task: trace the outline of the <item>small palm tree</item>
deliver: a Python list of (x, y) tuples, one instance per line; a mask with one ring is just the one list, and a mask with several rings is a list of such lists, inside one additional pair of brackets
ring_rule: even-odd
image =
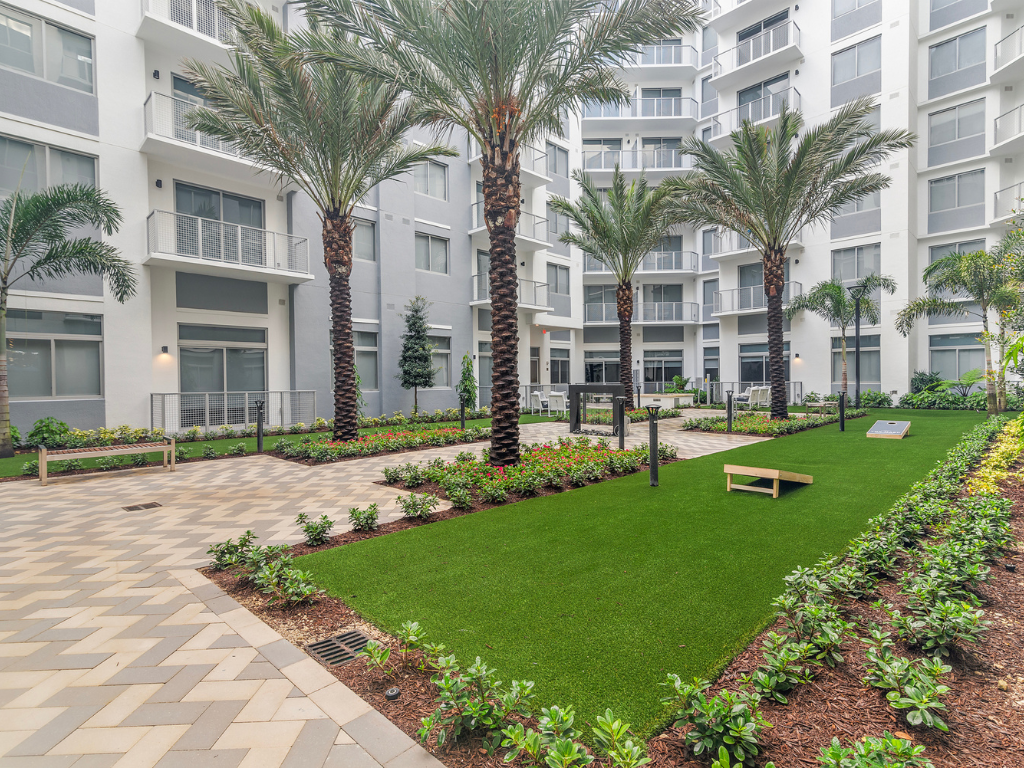
[[(996, 389), (996, 373), (993, 366), (989, 317), (990, 311), (1013, 306), (1019, 301), (1021, 285), (1011, 262), (1017, 246), (1016, 239), (1005, 237), (993, 249), (952, 253), (929, 264), (922, 273), (928, 294), (912, 301), (897, 315), (896, 328), (906, 337), (918, 319), (933, 316), (976, 317), (983, 325), (982, 339), (985, 351), (985, 379), (988, 415), (994, 415), (1000, 410)], [(970, 303), (956, 299), (957, 296), (970, 299)]]
[(490, 238), (490, 292), (492, 323), (492, 414), (491, 463), (501, 466), (519, 462), (519, 410), (516, 229), (521, 215), (520, 155), (523, 145), (552, 133), (561, 135), (563, 114), (578, 110), (581, 101), (626, 102), (629, 93), (614, 71), (648, 42), (698, 28), (699, 12), (687, 0), (624, 0), (616, 4), (600, 0), (305, 0), (306, 4), (370, 45), (372, 49), (351, 45), (342, 60), (387, 82), (401, 83), (422, 100), (422, 122), (439, 130), (463, 129), (480, 144), (484, 219)]
[[(800, 311), (808, 311), (829, 322), (831, 326), (838, 327), (840, 333), (842, 370), (841, 377), (841, 392), (848, 393), (847, 338), (847, 329), (855, 321), (856, 302), (841, 281), (833, 279), (820, 282), (804, 295), (793, 297), (785, 312), (786, 318), (792, 320)], [(865, 293), (860, 302), (861, 317), (870, 325), (877, 325), (880, 321), (880, 306), (866, 294), (879, 288), (892, 295), (898, 286), (892, 277), (872, 274), (860, 281), (857, 286)]]
[(309, 49), (338, 52), (351, 42), (343, 34), (323, 28), (313, 16), (308, 33), (286, 35), (267, 12), (242, 0), (218, 0), (218, 6), (237, 31), (228, 67), (187, 60), (186, 73), (207, 100), (208, 108), (197, 108), (188, 114), (189, 127), (233, 144), (261, 170), (298, 186), (315, 205), (321, 218), (324, 259), (330, 285), (334, 379), (334, 437), (344, 440), (356, 439), (359, 403), (355, 377), (351, 293), (353, 214), (355, 204), (375, 185), (410, 171), (414, 165), (436, 155), (454, 156), (458, 152), (444, 145), (405, 147), (403, 141), (417, 111), (416, 101), (406, 98), (400, 85), (371, 80), (331, 60), (309, 61), (304, 54)]
[(576, 203), (560, 197), (551, 197), (550, 204), (555, 211), (566, 216), (577, 228), (577, 232), (567, 231), (560, 234), (561, 241), (575, 246), (607, 266), (617, 282), (616, 305), (619, 326), (620, 358), (620, 381), (624, 387), (627, 406), (632, 408), (632, 320), (634, 312), (634, 298), (632, 280), (645, 255), (661, 244), (669, 228), (666, 205), (673, 191), (665, 186), (650, 188), (643, 173), (628, 185), (625, 176), (616, 164), (610, 188), (606, 192), (597, 188), (589, 175), (579, 170), (574, 171), (573, 177), (582, 190)]
[(97, 228), (107, 235), (115, 233), (123, 222), (120, 211), (102, 191), (87, 185), (59, 185), (34, 194), (23, 195), (19, 190), (0, 202), (0, 249), (4, 255), (0, 267), (0, 459), (14, 456), (10, 419), (7, 346), (7, 316), (9, 292), (19, 280), (54, 279), (76, 274), (91, 274), (104, 276), (114, 298), (122, 303), (136, 294), (136, 276), (131, 263), (124, 259), (112, 245), (89, 237), (69, 238), (69, 232), (87, 226)]
[(902, 130), (876, 131), (865, 121), (874, 108), (870, 99), (859, 99), (842, 106), (829, 120), (805, 131), (802, 115), (783, 104), (775, 128), (758, 127), (746, 121), (731, 135), (732, 147), (725, 153), (693, 137), (684, 140), (679, 151), (693, 157), (695, 171), (683, 177), (664, 181), (677, 190), (672, 219), (698, 227), (716, 226), (744, 236), (761, 255), (766, 295), (772, 419), (788, 417), (782, 328), (785, 273), (788, 247), (803, 228), (831, 221), (845, 206), (890, 186), (890, 178), (876, 170), (879, 163), (898, 150), (911, 147), (915, 139), (912, 133)]

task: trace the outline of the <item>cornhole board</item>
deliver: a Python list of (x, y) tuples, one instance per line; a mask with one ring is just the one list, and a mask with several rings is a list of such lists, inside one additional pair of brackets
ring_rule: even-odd
[[(813, 484), (813, 476), (777, 469), (762, 468), (733, 465), (724, 465), (724, 471), (727, 476), (727, 483), (726, 488), (727, 492), (736, 489), (771, 494), (774, 499), (779, 497), (780, 481), (793, 482), (807, 484)], [(768, 479), (773, 481), (772, 489), (733, 483), (732, 478), (733, 474)]]
[(893, 421), (879, 420), (867, 431), (867, 437), (872, 438), (901, 439), (909, 433), (911, 422), (907, 421)]

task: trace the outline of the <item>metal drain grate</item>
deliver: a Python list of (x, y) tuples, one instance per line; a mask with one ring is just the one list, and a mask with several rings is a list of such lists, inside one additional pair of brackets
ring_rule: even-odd
[(136, 511), (156, 508), (163, 506), (157, 502), (149, 502), (146, 503), (122, 507), (126, 511)]
[(369, 639), (359, 631), (351, 630), (341, 634), (307, 645), (305, 650), (327, 666), (338, 666), (352, 661), (356, 656), (367, 644)]

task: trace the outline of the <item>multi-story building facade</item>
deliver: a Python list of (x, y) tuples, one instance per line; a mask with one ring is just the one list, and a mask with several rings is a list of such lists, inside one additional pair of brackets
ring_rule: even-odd
[[(119, 204), (125, 223), (108, 240), (138, 267), (139, 293), (122, 306), (94, 276), (15, 285), (9, 318), (12, 418), (21, 429), (50, 414), (82, 428), (125, 423), (169, 428), (253, 421), (255, 399), (267, 399), (271, 420), (306, 421), (332, 411), (328, 287), (316, 211), (300, 192), (256, 171), (230, 147), (186, 129), (183, 115), (203, 99), (183, 75), (183, 57), (226, 62), (228, 31), (208, 0), (0, 0), (0, 194), (69, 181), (97, 183)], [(892, 325), (897, 310), (925, 291), (920, 274), (929, 261), (955, 249), (993, 246), (1024, 192), (1024, 7), (1004, 0), (836, 0), (798, 5), (771, 0), (706, 0), (707, 27), (699, 34), (652, 43), (622, 75), (634, 96), (627, 108), (586, 106), (564, 133), (523, 151), (523, 218), (519, 227), (520, 377), (527, 406), (529, 388), (562, 388), (570, 382), (619, 380), (614, 282), (602, 267), (557, 242), (567, 223), (548, 210), (550, 195), (572, 196), (570, 169), (583, 166), (601, 183), (617, 164), (631, 173), (643, 168), (654, 181), (689, 169), (674, 148), (683, 136), (696, 135), (723, 148), (742, 119), (770, 126), (784, 101), (802, 110), (809, 125), (821, 121), (844, 102), (864, 94), (877, 99), (877, 125), (913, 129), (919, 144), (884, 163), (892, 188), (851, 208), (827, 227), (805, 231), (789, 250), (789, 296), (833, 276), (852, 283), (873, 270), (896, 278), (897, 294), (881, 296), (882, 322), (862, 329), (862, 379), (864, 387), (904, 393), (915, 369), (931, 369), (951, 378), (982, 363), (977, 317), (924, 319), (906, 339)], [(490, 381), (487, 235), (480, 216), (480, 171), (471, 142), (455, 135), (459, 158), (442, 158), (371, 192), (359, 205), (353, 289), (354, 340), (367, 414), (410, 409), (413, 397), (396, 382), (403, 308), (415, 294), (428, 298), (435, 345), (436, 387), (419, 393), (422, 408), (453, 407), (462, 355), (471, 354), (485, 404)], [(647, 389), (658, 389), (676, 374), (738, 388), (767, 379), (767, 335), (759, 258), (739, 236), (677, 226), (635, 276), (634, 370)], [(839, 378), (837, 330), (805, 313), (784, 327), (790, 393), (836, 391)], [(285, 27), (298, 22), (280, 0), (258, 0)]]

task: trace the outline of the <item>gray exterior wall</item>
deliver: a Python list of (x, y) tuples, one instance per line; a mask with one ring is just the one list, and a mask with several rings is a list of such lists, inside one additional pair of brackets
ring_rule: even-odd
[(959, 1), (938, 10), (930, 10), (929, 24), (932, 31), (978, 13), (985, 11), (988, 7), (988, 0), (957, 0)]
[(268, 292), (266, 283), (182, 272), (175, 272), (176, 290), (176, 307), (185, 308), (260, 314), (268, 314)]
[(101, 398), (79, 400), (71, 399), (11, 400), (10, 407), (12, 424), (18, 428), (24, 441), (36, 420), (52, 416), (68, 424), (70, 428), (85, 429), (95, 429), (105, 426), (105, 401)]
[(982, 155), (985, 153), (985, 135), (983, 133), (949, 142), (938, 146), (928, 148), (928, 165), (933, 166)]
[(933, 99), (984, 82), (986, 78), (986, 63), (980, 63), (928, 81), (928, 98)]
[(839, 239), (868, 233), (879, 232), (881, 228), (881, 209), (877, 208), (850, 214), (833, 219), (830, 226), (830, 239)]
[(98, 135), (98, 101), (95, 95), (89, 94), (36, 77), (0, 68), (0, 103), (3, 111), (17, 116), (93, 135)]
[(874, 25), (882, 22), (882, 4), (881, 0), (864, 6), (837, 18), (833, 18), (831, 24), (831, 40), (836, 41)]
[(585, 326), (583, 330), (583, 339), (584, 343), (618, 343), (618, 326), (605, 326), (587, 327)]
[(684, 326), (643, 326), (642, 336), (643, 342), (683, 342), (685, 339), (685, 331)]
[(831, 87), (831, 106), (834, 108), (860, 97), (878, 94), (881, 90), (881, 69)]
[(935, 233), (971, 227), (982, 226), (985, 222), (985, 204), (981, 203), (976, 205), (957, 208), (928, 214), (928, 233)]

